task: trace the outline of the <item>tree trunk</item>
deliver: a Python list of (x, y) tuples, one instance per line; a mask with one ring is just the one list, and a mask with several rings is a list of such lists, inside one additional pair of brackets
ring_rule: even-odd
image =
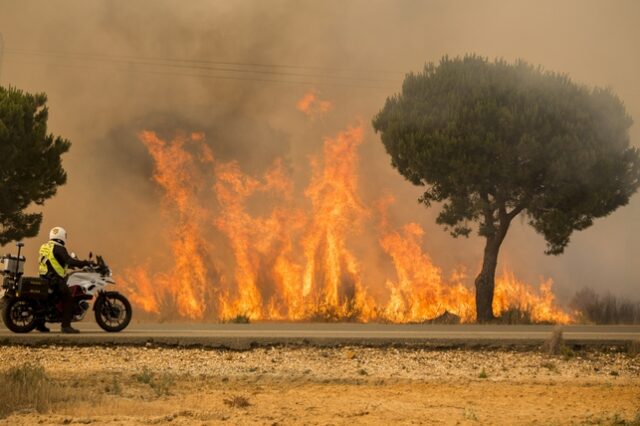
[(485, 323), (494, 319), (492, 308), (494, 294), (495, 278), (495, 274), (500, 243), (495, 242), (495, 238), (487, 238), (484, 254), (482, 269), (475, 281), (476, 295), (476, 310), (478, 323)]
[(476, 303), (477, 323), (483, 323), (488, 322), (495, 319), (492, 308), (494, 295), (495, 279), (495, 274), (499, 250), (508, 230), (512, 216), (506, 215), (504, 208), (501, 212), (501, 219), (498, 226), (491, 235), (487, 236), (484, 254), (482, 269), (475, 281), (476, 293)]

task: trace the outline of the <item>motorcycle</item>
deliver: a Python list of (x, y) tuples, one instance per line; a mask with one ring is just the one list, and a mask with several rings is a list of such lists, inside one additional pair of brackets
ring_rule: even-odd
[[(4, 294), (0, 301), (1, 317), (8, 329), (16, 333), (28, 333), (37, 326), (39, 318), (44, 318), (46, 322), (61, 322), (62, 304), (57, 295), (49, 286), (48, 279), (41, 277), (23, 277), (23, 269), (26, 258), (19, 254), (24, 243), (17, 243), (18, 256), (6, 255), (0, 258), (3, 278), (2, 287)], [(125, 296), (116, 291), (108, 291), (107, 287), (115, 284), (110, 269), (101, 256), (96, 256), (96, 260), (92, 265), (79, 270), (72, 271), (67, 274), (66, 282), (70, 289), (73, 301), (72, 322), (82, 321), (90, 308), (90, 301), (94, 300), (93, 307), (97, 324), (106, 332), (119, 332), (128, 326), (132, 317), (131, 304)], [(91, 252), (88, 257), (92, 259)]]

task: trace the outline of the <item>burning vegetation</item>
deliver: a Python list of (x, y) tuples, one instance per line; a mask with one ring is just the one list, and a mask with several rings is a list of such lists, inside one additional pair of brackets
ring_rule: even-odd
[[(153, 180), (163, 191), (163, 210), (174, 231), (170, 238), (171, 256), (162, 261), (169, 267), (156, 270), (142, 264), (129, 269), (124, 278), (131, 289), (131, 299), (140, 309), (165, 319), (224, 320), (241, 315), (254, 320), (307, 320), (421, 322), (453, 314), (463, 323), (475, 320), (474, 296), (462, 266), (447, 278), (424, 249), (424, 230), (414, 222), (397, 227), (385, 214), (394, 200), (389, 195), (369, 205), (361, 198), (358, 179), (358, 148), (364, 141), (364, 126), (358, 123), (324, 140), (323, 153), (310, 159), (310, 179), (306, 188), (297, 188), (290, 173), (279, 159), (261, 177), (244, 174), (237, 162), (220, 162), (205, 141), (205, 134), (184, 134), (167, 141), (151, 131), (144, 131), (138, 136), (155, 162)], [(527, 311), (534, 322), (567, 323), (572, 318), (555, 304), (550, 281), (543, 282), (537, 290), (519, 280), (506, 270), (497, 280), (493, 309), (496, 317), (513, 308)], [(311, 117), (330, 108), (330, 103), (318, 100), (314, 91), (299, 101), (298, 108)]]
[(309, 117), (309, 118), (314, 119), (327, 113), (332, 109), (332, 103), (329, 101), (321, 99), (317, 91), (310, 91), (303, 96), (296, 104), (297, 109)]

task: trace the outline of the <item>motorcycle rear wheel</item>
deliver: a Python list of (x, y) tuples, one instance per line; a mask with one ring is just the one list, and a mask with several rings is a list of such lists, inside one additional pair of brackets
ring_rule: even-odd
[(35, 312), (35, 308), (32, 303), (28, 299), (18, 298), (11, 298), (13, 299), (6, 300), (2, 309), (2, 319), (7, 328), (13, 332), (18, 333), (27, 333), (31, 331), (36, 327), (37, 323)]
[(119, 332), (128, 326), (132, 317), (132, 309), (130, 303), (126, 297), (119, 293), (115, 292), (108, 292), (101, 295), (94, 306), (96, 323), (103, 329), (108, 332)]

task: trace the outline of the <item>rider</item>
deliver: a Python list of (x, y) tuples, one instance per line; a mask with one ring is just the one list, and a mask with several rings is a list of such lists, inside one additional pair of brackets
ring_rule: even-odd
[[(64, 333), (78, 333), (79, 331), (71, 327), (72, 307), (72, 297), (70, 289), (66, 283), (66, 274), (67, 268), (79, 268), (92, 265), (90, 261), (81, 261), (70, 256), (65, 246), (67, 238), (67, 232), (61, 227), (53, 227), (49, 234), (49, 241), (45, 243), (40, 247), (39, 254), (39, 270), (40, 276), (48, 280), (52, 289), (58, 293), (62, 303), (62, 320), (61, 331)], [(44, 319), (40, 319), (36, 329), (41, 332), (49, 332), (49, 330), (45, 325)]]

